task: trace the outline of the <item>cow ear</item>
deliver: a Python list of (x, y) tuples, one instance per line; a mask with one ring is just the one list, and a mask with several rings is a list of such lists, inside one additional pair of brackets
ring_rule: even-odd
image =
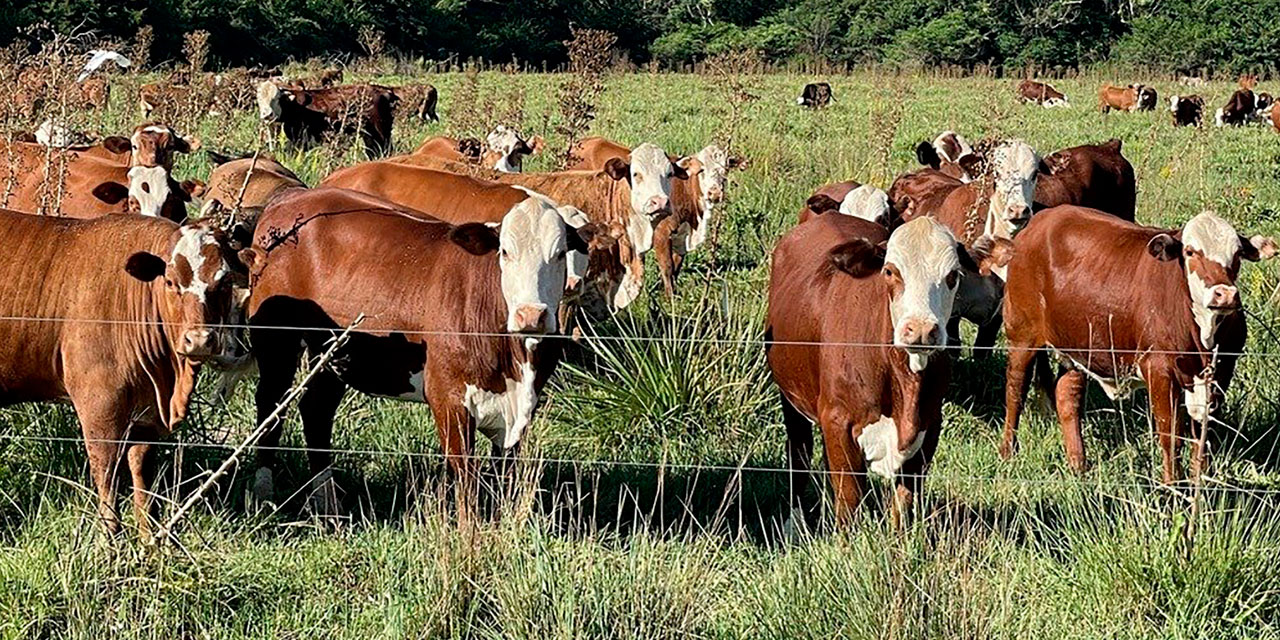
[(180, 184), (180, 189), (190, 197), (188, 198), (195, 197), (200, 197), (204, 195), (206, 191), (206, 185), (204, 182), (197, 179), (190, 179), (188, 180), (183, 180)]
[(884, 265), (885, 250), (884, 246), (872, 243), (864, 238), (858, 238), (832, 248), (829, 253), (829, 259), (836, 268), (856, 278), (866, 277), (879, 271)]
[(828, 211), (840, 209), (840, 203), (831, 197), (824, 194), (815, 194), (806, 200), (806, 207), (815, 213), (820, 214)]
[(94, 197), (103, 202), (110, 205), (114, 205), (126, 199), (129, 196), (128, 187), (120, 183), (108, 181), (110, 182), (103, 182), (93, 189), (92, 193)]
[(255, 278), (261, 274), (266, 265), (267, 255), (266, 250), (256, 246), (243, 249), (236, 254), (237, 261), (245, 273)]
[(672, 168), (671, 177), (675, 179), (684, 180), (689, 179), (692, 174), (683, 166), (674, 161), (671, 165)]
[(1280, 248), (1273, 237), (1267, 236), (1255, 235), (1250, 238), (1240, 237), (1240, 242), (1241, 246), (1240, 255), (1242, 259), (1250, 261), (1256, 261), (1274, 258)]
[(121, 136), (109, 136), (102, 141), (103, 147), (108, 151), (114, 154), (120, 154), (132, 151), (132, 144), (129, 139)]
[(927, 141), (921, 141), (916, 148), (916, 155), (918, 162), (922, 165), (937, 169), (940, 167), (941, 160), (932, 144)]
[[(974, 244), (971, 250), (965, 250), (961, 256), (962, 267), (975, 271), (980, 275), (985, 276), (991, 274), (994, 269), (1007, 267), (1014, 255), (1014, 243), (1006, 238), (997, 238), (990, 235), (983, 235)], [(965, 264), (965, 258), (969, 259), (971, 264)], [(958, 252), (964, 247), (958, 244)]]
[(619, 158), (614, 157), (606, 161), (603, 168), (603, 172), (615, 181), (618, 180), (629, 179), (630, 175), (630, 167), (628, 162)]
[(545, 140), (541, 135), (536, 135), (527, 142), (530, 150), (529, 155), (536, 155), (542, 152), (545, 147)]
[(1147, 247), (1148, 253), (1157, 260), (1164, 261), (1174, 260), (1178, 258), (1181, 252), (1182, 243), (1173, 236), (1167, 233), (1161, 233), (1156, 235), (1148, 242)]
[(696, 156), (686, 156), (676, 160), (673, 164), (686, 172), (687, 176), (693, 176), (699, 174), (703, 169), (703, 164)]
[(1052, 175), (1059, 164), (1051, 160), (1052, 156), (1040, 159), (1037, 168), (1038, 173), (1045, 175)]
[(599, 223), (589, 223), (576, 229), (569, 228), (567, 235), (569, 249), (582, 253), (589, 253), (593, 251), (607, 250), (616, 244), (617, 236), (611, 234), (606, 226)]
[(164, 274), (167, 266), (165, 260), (151, 253), (145, 252), (138, 252), (129, 256), (124, 266), (124, 270), (130, 275), (141, 282), (149, 282)]
[(174, 135), (174, 148), (177, 152), (189, 154), (199, 150), (202, 145), (201, 140), (197, 137), (193, 137), (189, 139)]
[(746, 158), (739, 156), (730, 156), (727, 162), (727, 168), (734, 169), (744, 170), (748, 168), (750, 163)]
[(500, 243), (498, 232), (493, 228), (483, 223), (467, 223), (454, 227), (449, 234), (449, 240), (456, 244), (473, 255), (482, 256), (497, 251)]

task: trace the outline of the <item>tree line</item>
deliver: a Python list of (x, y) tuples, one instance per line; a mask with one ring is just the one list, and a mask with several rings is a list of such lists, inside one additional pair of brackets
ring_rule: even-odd
[(754, 48), (772, 62), (805, 60), (921, 66), (998, 67), (1009, 71), (1029, 67), (1071, 69), (1111, 62), (1183, 73), (1269, 73), (1280, 67), (1280, 0), (723, 0), (363, 0), (122, 0), (3, 0), (13, 4), (0, 12), (0, 42), (38, 41), (42, 33), (90, 29), (100, 36), (127, 44), (144, 24), (154, 28), (151, 61), (181, 60), (184, 32), (208, 30), (213, 65), (275, 64), (291, 59), (391, 54), (430, 60), (471, 59), (555, 66), (565, 61), (571, 26), (606, 30), (618, 35), (617, 48), (631, 60), (678, 67), (730, 49)]

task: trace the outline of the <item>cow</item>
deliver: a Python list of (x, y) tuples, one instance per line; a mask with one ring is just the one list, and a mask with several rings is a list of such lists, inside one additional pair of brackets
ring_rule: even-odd
[(1088, 207), (1104, 211), (1125, 220), (1134, 221), (1136, 211), (1136, 179), (1133, 165), (1122, 155), (1122, 140), (1112, 139), (1101, 144), (1083, 145), (1060, 150), (1045, 157), (1041, 163), (1035, 186), (1033, 210), (1037, 211), (1066, 204)]
[(1175, 95), (1170, 98), (1170, 109), (1174, 126), (1201, 126), (1203, 121), (1204, 99), (1197, 95), (1181, 96)]
[(772, 376), (781, 393), (792, 495), (791, 529), (804, 514), (815, 423), (820, 427), (833, 490), (836, 522), (847, 525), (862, 497), (867, 472), (894, 482), (893, 517), (899, 523), (921, 485), (939, 440), (943, 395), (948, 385), (950, 358), (942, 348), (947, 342), (946, 325), (962, 274), (990, 268), (991, 256), (972, 256), (947, 228), (930, 217), (917, 218), (889, 233), (884, 227), (851, 216), (823, 215), (794, 228), (780, 240), (772, 255), (764, 349)]
[(1270, 117), (1273, 127), (1277, 133), (1280, 133), (1280, 108), (1273, 105), (1271, 109)]
[(527, 138), (517, 130), (499, 124), (486, 138), (484, 142), (474, 138), (457, 139), (444, 136), (431, 136), (424, 140), (412, 154), (393, 157), (388, 161), (432, 167), (436, 165), (435, 160), (443, 160), (448, 162), (477, 164), (482, 167), (496, 171), (517, 173), (522, 171), (524, 157), (541, 153), (545, 146), (545, 140), (540, 136)]
[(1269, 92), (1258, 92), (1256, 96), (1254, 120), (1258, 122), (1264, 122), (1270, 118), (1274, 107), (1274, 98)]
[(1119, 87), (1108, 84), (1104, 84), (1099, 91), (1098, 99), (1100, 110), (1104, 113), (1108, 113), (1113, 109), (1127, 112), (1146, 111), (1154, 111), (1158, 100), (1158, 94), (1154, 88), (1143, 84), (1131, 84), (1125, 87)]
[(256, 219), (271, 200), (287, 189), (306, 186), (299, 177), (269, 154), (258, 157), (232, 157), (211, 151), (207, 153), (216, 166), (209, 176), (200, 213), (202, 219), (238, 210), (237, 221), (251, 231), (256, 225)]
[(375, 85), (347, 85), (316, 89), (304, 89), (281, 86), (272, 81), (264, 81), (258, 85), (257, 96), (260, 118), (280, 126), (291, 143), (307, 146), (333, 133), (358, 133), (364, 144), (366, 154), (370, 159), (384, 155), (390, 150), (393, 122), (393, 109), (398, 99), (395, 93), (388, 88)]
[(803, 106), (813, 109), (817, 109), (826, 107), (834, 100), (834, 96), (830, 84), (826, 82), (818, 82), (806, 84), (796, 102), (797, 105)]
[[(706, 240), (713, 210), (723, 202), (728, 182), (728, 170), (745, 168), (748, 162), (739, 156), (731, 156), (717, 144), (710, 144), (692, 156), (671, 159), (673, 164), (684, 169), (687, 177), (674, 179), (671, 184), (671, 215), (658, 222), (654, 232), (653, 247), (665, 293), (669, 297), (674, 297), (676, 292), (675, 283), (688, 252), (697, 248)], [(631, 150), (624, 145), (601, 137), (591, 137), (577, 143), (572, 154), (577, 162), (569, 167), (578, 170), (603, 169), (610, 159), (617, 158), (630, 162)]]
[[(129, 166), (163, 167), (172, 173), (176, 153), (190, 153), (200, 148), (199, 138), (185, 138), (167, 125), (153, 122), (148, 122), (138, 125), (129, 137), (109, 136), (96, 143), (86, 143), (87, 135), (70, 131), (51, 121), (45, 121), (28, 140), (41, 145), (54, 147), (78, 156), (95, 158)], [(27, 141), (24, 136), (19, 136), (19, 141)]]
[(1061, 107), (1070, 107), (1067, 96), (1050, 85), (1045, 83), (1024, 78), (1017, 87), (1019, 99), (1025, 104), (1038, 104), (1046, 108)]
[(855, 181), (845, 181), (826, 185), (817, 190), (807, 199), (798, 216), (799, 222), (804, 223), (816, 216), (831, 213), (842, 214), (860, 218), (889, 228), (894, 219), (888, 196), (884, 191), (869, 184), (860, 184)]
[(1260, 120), (1260, 108), (1258, 98), (1253, 91), (1257, 83), (1256, 76), (1246, 75), (1240, 78), (1238, 88), (1225, 105), (1217, 110), (1215, 114), (1215, 126), (1239, 126)]
[(59, 112), (64, 105), (71, 110), (105, 109), (109, 101), (109, 85), (105, 79), (98, 77), (90, 77), (82, 82), (69, 83), (60, 87), (50, 84), (49, 79), (51, 75), (48, 69), (36, 67), (28, 67), (18, 70), (14, 92), (7, 102), (16, 106), (18, 112), (26, 118), (41, 112)]
[(399, 99), (396, 106), (397, 113), (402, 113), (422, 121), (438, 122), (439, 118), (436, 112), (436, 106), (438, 99), (438, 93), (435, 87), (429, 84), (409, 84), (391, 88)]
[(30, 214), (45, 213), (81, 218), (88, 218), (115, 213), (133, 213), (179, 221), (186, 218), (186, 203), (203, 192), (204, 184), (193, 180), (177, 183), (164, 167), (130, 166), (90, 156), (83, 156), (49, 149), (40, 145), (13, 142), (0, 152), (9, 158), (12, 180), (4, 207)]
[[(643, 143), (631, 151), (630, 161), (614, 158), (599, 171), (568, 171), (534, 174), (471, 171), (488, 181), (516, 186), (535, 192), (558, 203), (582, 210), (591, 221), (610, 227), (618, 224), (626, 233), (615, 247), (616, 256), (595, 271), (601, 279), (591, 290), (603, 294), (604, 300), (612, 309), (623, 309), (638, 296), (643, 286), (643, 256), (653, 247), (656, 225), (671, 213), (670, 199), (672, 179), (687, 179), (685, 168), (672, 164), (666, 153), (655, 145)], [(425, 166), (384, 162), (366, 163), (338, 170), (323, 180), (321, 184), (349, 188), (383, 197), (437, 215), (442, 201), (452, 202), (466, 193), (454, 191), (463, 187), (458, 174), (470, 168), (441, 161), (437, 163), (444, 171), (436, 171)]]
[(949, 130), (941, 133), (932, 142), (922, 141), (916, 146), (916, 157), (920, 164), (942, 172), (963, 182), (971, 182), (979, 171), (980, 159), (966, 139), (954, 131)]
[[(531, 422), (540, 392), (556, 365), (560, 344), (543, 338), (558, 331), (555, 310), (565, 287), (567, 250), (587, 251), (595, 226), (570, 231), (556, 208), (542, 198), (527, 197), (509, 209), (497, 227), (482, 223), (451, 225), (374, 197), (343, 189), (323, 187), (288, 191), (268, 205), (257, 226), (255, 245), (266, 249), (264, 268), (253, 267), (254, 281), (248, 309), (252, 349), (261, 373), (255, 397), (259, 422), (264, 422), (290, 387), (304, 346), (314, 354), (323, 351), (333, 334), (362, 314), (368, 318), (329, 366), (314, 377), (299, 402), (312, 469), (322, 481), (331, 461), (329, 447), (334, 414), (348, 386), (367, 394), (427, 403), (431, 409), (443, 450), (454, 475), (468, 481), (472, 476), (475, 429), (486, 435), (498, 453), (513, 453)], [(262, 438), (254, 494), (265, 499), (273, 493), (272, 464), (282, 425), (277, 420)], [(379, 260), (369, 261), (368, 248), (377, 247)]]
[(1068, 462), (1074, 471), (1088, 468), (1080, 428), (1081, 405), (1087, 381), (1094, 378), (1113, 399), (1144, 385), (1149, 391), (1150, 410), (1163, 454), (1163, 481), (1169, 484), (1177, 479), (1178, 449), (1181, 439), (1179, 407), (1185, 405), (1191, 419), (1203, 423), (1230, 383), (1237, 355), (1244, 348), (1246, 325), (1236, 280), (1242, 260), (1254, 261), (1274, 257), (1278, 247), (1272, 237), (1241, 237), (1225, 219), (1207, 211), (1192, 218), (1180, 229), (1169, 230), (1138, 226), (1105, 213), (1074, 206), (1060, 206), (1038, 214), (1015, 240), (1015, 253), (1008, 270), (1004, 316), (1009, 349), (1006, 384), (1006, 418), (1000, 453), (1006, 459), (1014, 453), (1017, 425), (1030, 380), (1027, 373), (1037, 359), (1052, 353), (1065, 365), (1053, 392)]
[(0, 406), (26, 402), (69, 401), (73, 406), (85, 440), (91, 476), (98, 495), (97, 517), (113, 535), (121, 528), (116, 504), (118, 471), (126, 459), (138, 524), (144, 537), (149, 533), (152, 513), (150, 443), (169, 434), (186, 415), (200, 364), (219, 355), (228, 343), (222, 330), (229, 305), (229, 283), (244, 279), (243, 259), (231, 250), (224, 233), (201, 223), (180, 226), (167, 220), (130, 216), (107, 216), (92, 221), (0, 211), (0, 234), (5, 250), (0, 256), (0, 315), (8, 319), (0, 324)]

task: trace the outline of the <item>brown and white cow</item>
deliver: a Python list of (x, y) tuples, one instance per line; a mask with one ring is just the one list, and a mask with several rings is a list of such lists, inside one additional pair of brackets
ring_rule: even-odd
[(293, 172), (269, 155), (263, 155), (256, 158), (250, 157), (232, 158), (212, 151), (208, 154), (216, 165), (211, 173), (204, 194), (200, 215), (202, 219), (224, 212), (239, 210), (238, 218), (251, 230), (255, 225), (256, 219), (271, 200), (286, 189), (306, 186)]
[[(747, 161), (738, 156), (731, 156), (717, 144), (710, 144), (692, 156), (671, 159), (674, 164), (684, 169), (687, 178), (676, 177), (671, 183), (671, 215), (658, 222), (654, 233), (653, 246), (665, 292), (669, 296), (675, 296), (675, 283), (686, 255), (705, 242), (714, 209), (723, 202), (728, 182), (728, 170), (746, 168)], [(599, 170), (604, 168), (610, 159), (617, 158), (630, 162), (631, 150), (624, 145), (601, 137), (589, 137), (579, 142), (572, 153), (578, 162), (569, 168), (575, 170)]]
[(948, 384), (950, 359), (942, 348), (947, 342), (946, 326), (962, 274), (989, 267), (990, 257), (980, 257), (978, 265), (947, 228), (930, 217), (917, 218), (890, 233), (881, 226), (850, 216), (824, 215), (796, 227), (781, 239), (773, 253), (766, 327), (766, 353), (772, 377), (781, 391), (793, 501), (792, 517), (802, 516), (813, 449), (813, 425), (819, 425), (834, 494), (836, 522), (847, 524), (861, 500), (867, 472), (895, 482), (894, 516), (896, 522), (920, 488), (938, 442), (943, 396)]
[(1252, 84), (1247, 84), (1242, 81), (1241, 87), (1234, 91), (1227, 103), (1215, 112), (1215, 126), (1240, 126), (1259, 120), (1257, 97), (1252, 90)]
[(1023, 103), (1032, 104), (1038, 104), (1046, 108), (1061, 107), (1070, 107), (1068, 97), (1047, 83), (1026, 79), (1020, 82), (1017, 89), (1019, 98)]
[(1174, 126), (1202, 126), (1205, 104), (1203, 98), (1197, 95), (1181, 96), (1175, 95), (1170, 98), (1170, 109)]
[(895, 222), (888, 196), (883, 190), (868, 184), (860, 184), (854, 180), (825, 185), (817, 190), (807, 199), (798, 216), (799, 222), (804, 223), (816, 216), (831, 213), (847, 215), (863, 219), (889, 228)]
[[(514, 128), (498, 125), (486, 138), (484, 142), (474, 138), (457, 139), (445, 136), (431, 136), (424, 140), (412, 154), (388, 158), (388, 161), (437, 168), (436, 160), (443, 160), (448, 162), (477, 164), (493, 171), (520, 173), (524, 157), (541, 153), (546, 144), (541, 136), (527, 138)], [(432, 159), (421, 162), (425, 158)]]
[[(541, 198), (525, 198), (510, 209), (497, 227), (482, 223), (449, 225), (369, 195), (343, 189), (291, 190), (270, 204), (259, 221), (255, 244), (266, 249), (265, 268), (257, 269), (249, 305), (252, 349), (261, 373), (256, 398), (259, 420), (265, 419), (291, 385), (303, 346), (319, 354), (333, 334), (362, 314), (368, 318), (328, 369), (316, 376), (299, 402), (314, 472), (321, 475), (328, 467), (333, 416), (346, 389), (429, 404), (449, 466), (466, 481), (472, 477), (475, 429), (485, 434), (500, 453), (515, 449), (532, 420), (539, 394), (558, 360), (559, 343), (542, 339), (558, 330), (555, 310), (565, 287), (568, 249), (586, 250), (595, 226), (572, 232), (554, 207)], [(272, 493), (272, 447), (279, 441), (281, 425), (278, 421), (263, 439), (255, 491), (262, 498)], [(370, 248), (376, 248), (378, 260), (369, 261)]]
[(391, 89), (376, 85), (348, 85), (314, 89), (283, 87), (272, 81), (264, 81), (258, 85), (257, 96), (260, 118), (281, 126), (289, 142), (305, 146), (316, 142), (333, 133), (356, 133), (362, 138), (368, 158), (383, 156), (390, 150), (393, 124), (393, 109), (398, 99)]
[(40, 145), (15, 142), (0, 150), (0, 156), (8, 156), (14, 181), (4, 207), (31, 214), (43, 213), (80, 218), (88, 218), (117, 213), (131, 213), (180, 221), (186, 218), (186, 203), (203, 191), (203, 184), (197, 181), (176, 182), (163, 166), (129, 166), (94, 157), (61, 152)]
[(1087, 466), (1080, 426), (1081, 405), (1087, 380), (1095, 379), (1112, 399), (1144, 386), (1148, 389), (1151, 412), (1163, 453), (1163, 478), (1166, 483), (1177, 479), (1177, 456), (1181, 437), (1179, 407), (1185, 405), (1192, 420), (1203, 421), (1231, 380), (1237, 354), (1244, 348), (1246, 324), (1236, 280), (1242, 260), (1254, 261), (1275, 256), (1276, 241), (1264, 236), (1242, 237), (1222, 218), (1206, 211), (1190, 219), (1179, 231), (1142, 227), (1099, 211), (1065, 205), (1038, 214), (1015, 241), (1015, 254), (1008, 270), (1004, 316), (1009, 349), (1006, 389), (1006, 421), (1000, 452), (1006, 458), (1014, 453), (1016, 429), (1029, 383), (1028, 371), (1042, 352), (1052, 352), (1066, 366), (1056, 384), (1056, 403), (1069, 465), (1079, 471)]
[(797, 105), (804, 106), (813, 109), (823, 108), (829, 105), (834, 99), (833, 93), (830, 84), (826, 82), (818, 82), (806, 84), (796, 102)]
[(1104, 143), (1071, 147), (1054, 152), (1043, 159), (1035, 184), (1034, 205), (1035, 211), (1066, 204), (1076, 205), (1101, 210), (1128, 221), (1135, 220), (1136, 202), (1136, 177), (1131, 163), (1122, 155), (1122, 140), (1112, 139)]
[(133, 485), (133, 503), (143, 535), (149, 530), (150, 496), (149, 442), (168, 435), (186, 414), (200, 363), (219, 355), (228, 342), (220, 326), (226, 323), (232, 281), (243, 279), (244, 267), (220, 231), (200, 224), (178, 226), (170, 221), (132, 216), (107, 216), (90, 221), (0, 211), (0, 315), (7, 319), (0, 322), (0, 406), (24, 402), (71, 401), (84, 435), (101, 521), (111, 533), (120, 529), (116, 503), (118, 472), (125, 460)]
[(1158, 94), (1154, 88), (1143, 84), (1132, 84), (1122, 87), (1105, 84), (1099, 89), (1098, 100), (1100, 110), (1104, 113), (1109, 113), (1112, 109), (1130, 112), (1155, 110), (1158, 99)]
[(130, 166), (154, 167), (161, 166), (172, 173), (176, 153), (190, 153), (200, 148), (199, 138), (184, 138), (168, 125), (148, 121), (137, 126), (128, 138), (121, 136), (109, 136), (96, 143), (89, 144), (80, 142), (87, 135), (72, 132), (50, 120), (42, 124), (31, 137), (30, 141), (46, 146), (54, 147), (77, 155), (96, 158)]
[(943, 132), (936, 137), (933, 142), (923, 141), (916, 147), (917, 160), (922, 164), (964, 182), (971, 182), (979, 171), (981, 162), (979, 157), (965, 138), (954, 131), (949, 130)]
[(1280, 106), (1273, 105), (1270, 112), (1270, 118), (1274, 129), (1280, 134)]

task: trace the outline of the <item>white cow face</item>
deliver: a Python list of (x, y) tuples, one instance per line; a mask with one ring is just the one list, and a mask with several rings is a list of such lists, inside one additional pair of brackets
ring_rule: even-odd
[(887, 226), (890, 210), (888, 195), (882, 190), (871, 185), (864, 184), (850, 191), (840, 204), (839, 211), (841, 213)]
[(1062, 98), (1052, 98), (1046, 99), (1043, 103), (1043, 108), (1066, 108), (1071, 106), (1066, 95), (1064, 94)]
[(564, 293), (567, 275), (568, 229), (561, 211), (544, 200), (529, 198), (514, 206), (504, 217), (500, 228), (498, 255), (501, 277), (502, 295), (507, 304), (507, 330), (516, 333), (543, 334), (557, 331), (557, 311)]
[(947, 341), (946, 324), (951, 315), (957, 289), (963, 270), (959, 252), (963, 251), (950, 231), (931, 217), (925, 216), (906, 223), (893, 232), (887, 244), (882, 275), (890, 290), (889, 308), (893, 326), (893, 344), (908, 351), (911, 371), (922, 372), (930, 357)]
[(523, 157), (538, 153), (541, 149), (542, 143), (540, 138), (535, 137), (531, 144), (518, 130), (499, 124), (486, 138), (487, 147), (495, 159), (493, 169), (501, 172), (512, 173), (518, 173), (522, 171), (522, 163)]
[(147, 216), (162, 217), (163, 207), (170, 197), (170, 181), (168, 171), (163, 167), (149, 167), (135, 166), (128, 171), (129, 185), (128, 183), (129, 211)]
[(651, 143), (644, 143), (631, 151), (630, 162), (617, 158), (612, 158), (605, 164), (604, 173), (614, 180), (628, 179), (630, 188), (630, 201), (632, 213), (628, 220), (626, 232), (636, 253), (641, 255), (652, 249), (654, 226), (657, 221), (670, 213), (670, 184), (672, 177), (688, 178), (684, 169), (673, 164), (663, 150)]
[(1168, 234), (1159, 234), (1150, 241), (1147, 249), (1156, 259), (1166, 260), (1181, 259), (1187, 281), (1191, 307), (1200, 334), (1201, 342), (1207, 349), (1216, 345), (1215, 331), (1222, 317), (1241, 311), (1241, 303), (1238, 290), (1235, 283), (1242, 260), (1256, 261), (1273, 257), (1277, 251), (1276, 241), (1271, 237), (1255, 236), (1246, 239), (1236, 233), (1231, 224), (1213, 212), (1206, 211), (1195, 216), (1183, 226), (1180, 240)]
[(1030, 146), (1019, 140), (1011, 140), (997, 146), (991, 153), (994, 189), (989, 206), (985, 233), (1000, 238), (1010, 238), (1030, 220), (1036, 180), (1041, 159)]
[(257, 85), (256, 92), (260, 118), (265, 121), (276, 121), (282, 116), (281, 101), (284, 97), (284, 92), (274, 81), (264, 80)]

